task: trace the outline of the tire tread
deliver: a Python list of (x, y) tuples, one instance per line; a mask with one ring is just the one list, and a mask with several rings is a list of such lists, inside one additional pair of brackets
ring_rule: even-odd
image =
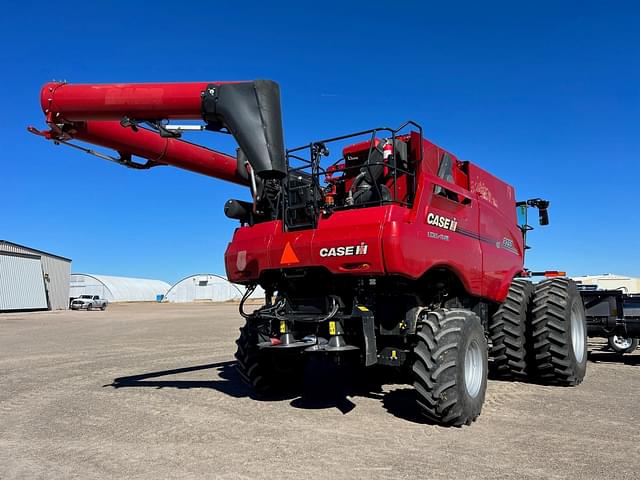
[(480, 328), (480, 320), (474, 312), (461, 310), (439, 310), (429, 313), (426, 318), (419, 323), (416, 337), (417, 344), (414, 348), (414, 361), (412, 367), (415, 389), (417, 397), (416, 402), (422, 414), (431, 420), (447, 426), (459, 426), (471, 424), (480, 414), (481, 406), (471, 411), (464, 409), (459, 398), (456, 368), (458, 367), (458, 351), (462, 338), (463, 329), (466, 322), (477, 322)]
[(566, 320), (571, 314), (570, 310), (575, 297), (579, 295), (574, 283), (570, 279), (564, 278), (553, 278), (540, 283), (536, 288), (533, 300), (532, 319), (532, 332), (531, 373), (541, 380), (547, 383), (571, 386), (578, 385), (584, 379), (577, 373), (575, 363), (571, 357), (571, 340), (570, 321)]
[(534, 287), (532, 283), (523, 279), (514, 279), (510, 286), (506, 299), (489, 321), (489, 337), (491, 341), (490, 353), (493, 358), (492, 368), (495, 375), (504, 378), (521, 378), (527, 376), (527, 329), (531, 303), (534, 293)]

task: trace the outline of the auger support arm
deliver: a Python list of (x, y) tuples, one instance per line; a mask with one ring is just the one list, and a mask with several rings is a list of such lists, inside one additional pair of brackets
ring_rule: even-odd
[(126, 152), (132, 155), (147, 159), (158, 164), (170, 165), (204, 175), (243, 185), (248, 185), (247, 178), (240, 175), (236, 159), (229, 155), (181, 140), (170, 138), (164, 138), (154, 132), (144, 129), (134, 131), (129, 128), (123, 128), (118, 122), (108, 121), (89, 121), (77, 125), (73, 137), (79, 140), (108, 147), (120, 152)]
[[(28, 131), (58, 143), (65, 144), (102, 158), (136, 169), (144, 169), (162, 165), (170, 165), (197, 173), (242, 185), (249, 185), (248, 175), (241, 170), (235, 158), (229, 155), (184, 141), (172, 138), (163, 138), (155, 132), (142, 128), (135, 130), (122, 127), (119, 121), (88, 121), (68, 124), (57, 130), (40, 131), (33, 127), (28, 127)], [(119, 158), (70, 143), (74, 139), (118, 151)], [(143, 158), (148, 161), (144, 164), (131, 161), (132, 156)]]

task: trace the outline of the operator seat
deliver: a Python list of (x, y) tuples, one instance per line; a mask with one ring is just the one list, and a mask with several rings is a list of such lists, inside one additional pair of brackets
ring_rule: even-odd
[(352, 187), (353, 193), (353, 201), (354, 205), (361, 205), (373, 203), (386, 202), (391, 200), (391, 193), (388, 187), (384, 183), (385, 166), (384, 163), (384, 156), (381, 143), (372, 148), (367, 160), (360, 169), (360, 173), (354, 182)]

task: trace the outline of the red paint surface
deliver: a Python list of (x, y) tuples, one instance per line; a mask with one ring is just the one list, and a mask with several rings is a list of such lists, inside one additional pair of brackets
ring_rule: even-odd
[(70, 84), (53, 82), (44, 85), (41, 90), (41, 106), (45, 114), (49, 114), (53, 120), (67, 121), (104, 120), (119, 120), (126, 116), (140, 120), (179, 119), (201, 119), (201, 94), (209, 84), (242, 83), (244, 82), (200, 82), (178, 83), (100, 84)]
[[(240, 283), (258, 279), (262, 272), (291, 266), (280, 262), (287, 244), (291, 245), (299, 261), (294, 267), (322, 266), (335, 274), (397, 275), (416, 280), (434, 267), (447, 267), (458, 275), (469, 293), (498, 301), (504, 300), (510, 281), (523, 270), (523, 247), (522, 236), (517, 226), (515, 203), (513, 188), (470, 162), (459, 162), (451, 155), (459, 171), (454, 171), (454, 184), (433, 175), (443, 150), (427, 141), (423, 141), (424, 159), (417, 169), (418, 191), (412, 208), (394, 205), (340, 211), (320, 218), (316, 229), (291, 232), (285, 232), (280, 221), (269, 222), (250, 227), (237, 228), (225, 254), (225, 262), (228, 278)], [(356, 245), (365, 242), (368, 246), (367, 255), (335, 257), (320, 257), (321, 248)], [(427, 217), (430, 213), (456, 219), (458, 228), (455, 232), (427, 224)], [(433, 193), (436, 185), (444, 186), (458, 194), (459, 202)], [(247, 250), (247, 266), (242, 270), (238, 269), (236, 259), (239, 250)], [(469, 185), (482, 185), (481, 191), (471, 191)], [(512, 249), (503, 248), (505, 239), (513, 245)], [(428, 235), (446, 235), (446, 240)]]

